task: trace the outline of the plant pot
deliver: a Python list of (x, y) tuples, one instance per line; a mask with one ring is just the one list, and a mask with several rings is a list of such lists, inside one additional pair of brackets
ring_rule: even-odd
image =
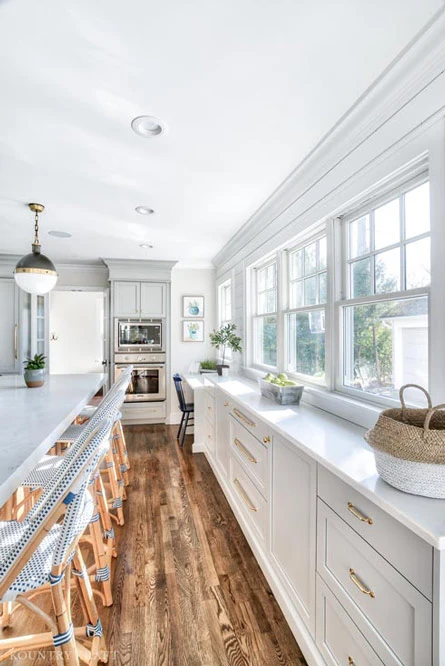
[(231, 366), (224, 364), (225, 365), (220, 364), (217, 364), (216, 368), (219, 376), (228, 376), (229, 372), (229, 367)]
[(24, 378), (26, 385), (30, 388), (40, 387), (44, 385), (45, 381), (46, 373), (45, 369), (37, 369), (33, 370), (24, 370)]

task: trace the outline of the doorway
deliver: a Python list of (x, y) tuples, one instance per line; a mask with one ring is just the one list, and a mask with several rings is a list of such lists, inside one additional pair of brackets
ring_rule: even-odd
[(106, 294), (102, 291), (89, 291), (55, 290), (51, 293), (49, 317), (49, 365), (51, 374), (73, 374), (103, 372), (103, 362), (107, 359), (104, 353), (106, 344), (105, 325), (105, 302)]

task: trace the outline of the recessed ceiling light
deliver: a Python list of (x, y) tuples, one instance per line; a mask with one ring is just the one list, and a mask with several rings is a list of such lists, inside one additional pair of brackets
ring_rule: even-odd
[(135, 210), (138, 214), (145, 215), (149, 215), (154, 213), (154, 211), (152, 208), (145, 206), (137, 206), (135, 209)]
[(131, 124), (132, 129), (139, 135), (145, 138), (150, 138), (158, 136), (166, 130), (164, 123), (159, 119), (153, 116), (145, 115), (134, 118)]
[(140, 247), (146, 249), (152, 249), (153, 247), (153, 245), (151, 244), (144, 243), (140, 244)]
[(59, 238), (71, 238), (72, 236), (72, 234), (68, 232), (60, 231), (56, 230), (52, 230), (47, 233), (50, 235)]

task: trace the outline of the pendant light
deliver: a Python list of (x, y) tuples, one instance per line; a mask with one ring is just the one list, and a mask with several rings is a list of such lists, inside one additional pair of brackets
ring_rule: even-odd
[(28, 205), (31, 211), (35, 213), (35, 238), (32, 247), (32, 253), (26, 255), (20, 259), (15, 268), (14, 273), (14, 277), (17, 284), (21, 289), (28, 293), (42, 295), (52, 290), (57, 282), (58, 275), (54, 265), (49, 258), (40, 253), (41, 246), (39, 239), (39, 213), (44, 212), (44, 206), (40, 204), (30, 203)]

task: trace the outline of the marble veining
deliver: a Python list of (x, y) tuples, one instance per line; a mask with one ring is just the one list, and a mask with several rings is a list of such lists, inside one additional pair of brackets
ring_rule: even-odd
[(213, 374), (204, 376), (190, 375), (185, 378), (191, 389), (198, 389), (207, 385), (215, 385), (255, 414), (259, 419), (273, 428), (275, 432), (290, 441), (340, 478), (348, 483), (430, 544), (439, 549), (445, 549), (445, 500), (427, 498), (408, 494), (391, 487), (379, 477), (376, 471), (374, 454), (363, 438), (365, 429), (350, 422), (317, 408), (303, 403), (299, 406), (281, 406), (261, 396), (257, 383), (240, 376), (235, 376), (224, 378)]
[(50, 448), (87, 402), (92, 398), (105, 382), (107, 375), (97, 373), (73, 375), (49, 375), (43, 387), (28, 389), (22, 375), (8, 375), (0, 376), (0, 412), (2, 423), (0, 431), (0, 506), (2, 506), (40, 459)]

